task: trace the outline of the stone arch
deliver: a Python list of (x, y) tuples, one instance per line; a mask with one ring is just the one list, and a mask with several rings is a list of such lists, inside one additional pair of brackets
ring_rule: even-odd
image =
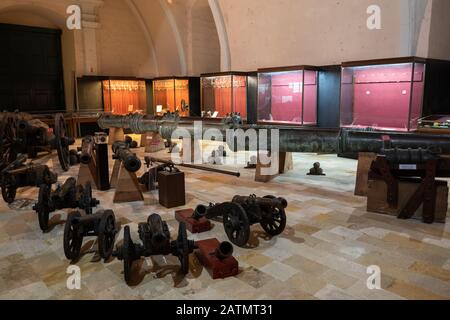
[(189, 4), (188, 9), (187, 55), (188, 59), (189, 73), (194, 75), (204, 73), (211, 73), (220, 71), (220, 43), (216, 26), (208, 0), (191, 0)]
[(221, 51), (221, 71), (231, 71), (231, 53), (230, 48), (226, 26), (222, 11), (218, 0), (208, 0), (213, 16), (215, 21), (220, 43)]

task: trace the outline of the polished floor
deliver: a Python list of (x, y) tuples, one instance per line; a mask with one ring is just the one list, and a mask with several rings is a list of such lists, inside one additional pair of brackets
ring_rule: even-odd
[[(289, 203), (287, 211), (287, 228), (281, 236), (269, 239), (258, 225), (252, 226), (251, 249), (236, 248), (234, 253), (240, 264), (240, 272), (238, 276), (221, 280), (212, 280), (208, 272), (201, 267), (195, 255), (191, 255), (189, 274), (184, 278), (177, 273), (178, 259), (159, 256), (142, 260), (133, 267), (138, 278), (136, 286), (130, 287), (124, 282), (122, 262), (115, 260), (105, 263), (95, 256), (95, 239), (85, 239), (82, 258), (77, 263), (81, 271), (81, 290), (68, 290), (67, 285), (69, 261), (65, 259), (63, 251), (63, 223), (68, 210), (58, 211), (51, 220), (55, 225), (51, 231), (45, 234), (40, 231), (36, 215), (30, 208), (37, 197), (37, 188), (20, 189), (16, 202), (9, 206), (0, 201), (0, 299), (450, 299), (450, 223), (426, 225), (417, 220), (401, 221), (393, 217), (366, 212), (364, 198), (353, 196), (356, 161), (338, 158), (334, 155), (294, 154), (294, 170), (267, 184), (253, 182), (254, 170), (243, 169), (243, 164), (236, 168), (229, 159), (222, 169), (238, 170), (243, 174), (240, 178), (183, 168), (186, 173), (187, 209), (202, 203), (228, 201), (236, 194), (244, 195), (255, 194), (262, 196), (270, 194), (285, 197)], [(157, 205), (157, 193), (145, 194), (145, 203), (112, 204), (114, 190), (106, 192), (93, 191), (101, 203), (100, 208), (113, 209), (122, 227), (116, 242), (121, 243), (124, 225), (130, 225), (133, 239), (137, 239), (137, 224), (146, 220), (149, 214), (156, 212), (168, 221), (172, 234), (176, 236), (177, 226), (173, 211)], [(381, 269), (381, 289), (369, 290), (367, 267), (374, 265)], [(216, 223), (212, 231), (199, 235), (188, 235), (193, 239), (216, 238), (227, 241), (223, 226)], [(74, 167), (67, 173), (59, 172), (56, 156), (42, 158), (40, 162), (49, 163), (59, 173), (61, 182), (71, 175), (77, 176), (78, 168)], [(321, 177), (305, 176), (314, 161), (320, 161), (327, 176)], [(236, 157), (241, 160), (248, 155), (240, 152)], [(165, 151), (158, 156), (169, 156)]]

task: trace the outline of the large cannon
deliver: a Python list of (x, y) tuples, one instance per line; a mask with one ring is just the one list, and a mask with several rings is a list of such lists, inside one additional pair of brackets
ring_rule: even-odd
[(19, 154), (16, 160), (15, 160), (0, 172), (0, 184), (3, 198), (6, 203), (11, 203), (15, 200), (17, 188), (26, 187), (40, 187), (41, 185), (45, 185), (49, 186), (57, 182), (57, 174), (53, 173), (47, 165), (42, 165), (24, 164), (28, 156)]
[(66, 171), (70, 168), (70, 155), (69, 146), (74, 144), (75, 140), (67, 136), (67, 130), (65, 121), (62, 114), (56, 114), (54, 120), (54, 125), (53, 129), (43, 122), (37, 119), (33, 119), (31, 115), (24, 113), (17, 113), (4, 112), (0, 117), (0, 131), (2, 135), (0, 139), (0, 149), (1, 159), (0, 168), (3, 168), (15, 160), (18, 154), (27, 154), (29, 158), (35, 158), (39, 152), (50, 152), (53, 150), (57, 150), (59, 161), (63, 170)]
[(103, 211), (99, 211), (94, 214), (87, 214), (83, 216), (79, 211), (76, 211), (69, 213), (65, 226), (64, 233), (64, 251), (66, 258), (73, 261), (79, 258), (84, 236), (97, 236), (98, 250), (100, 257), (106, 260), (110, 258), (114, 247), (115, 237), (118, 232), (114, 212), (111, 210), (105, 210)]
[(98, 200), (92, 197), (92, 189), (90, 183), (88, 182), (83, 186), (77, 184), (76, 179), (71, 177), (67, 179), (63, 185), (59, 185), (54, 191), (51, 190), (51, 186), (43, 184), (39, 190), (39, 195), (37, 203), (33, 206), (33, 210), (38, 214), (39, 224), (42, 231), (47, 231), (49, 226), (49, 214), (58, 210), (69, 208), (73, 209), (77, 208), (82, 209), (88, 214), (92, 214), (92, 208), (97, 206), (100, 202)]
[(250, 226), (254, 224), (259, 223), (266, 233), (272, 236), (280, 235), (284, 230), (286, 225), (286, 218), (285, 209), (289, 203), (283, 198), (279, 198), (269, 195), (261, 198), (254, 195), (246, 196), (237, 196), (233, 197), (232, 201), (215, 204), (211, 204), (208, 206), (200, 205), (194, 210), (193, 218), (198, 220), (202, 217), (212, 219), (222, 217), (224, 228), (227, 235), (231, 242), (240, 247), (246, 246), (250, 236)]
[(181, 273), (185, 275), (189, 272), (189, 256), (196, 248), (195, 241), (188, 240), (185, 223), (180, 223), (179, 226), (177, 240), (171, 241), (169, 229), (167, 223), (157, 214), (153, 214), (148, 217), (147, 222), (138, 224), (138, 229), (139, 237), (143, 244), (135, 244), (131, 237), (129, 226), (125, 226), (123, 244), (119, 249), (112, 254), (120, 260), (123, 260), (124, 266), (124, 274), (125, 280), (129, 285), (131, 282), (131, 269), (133, 261), (139, 260), (142, 256), (147, 257), (155, 255), (173, 255), (179, 258), (181, 266)]
[[(192, 138), (203, 139), (207, 130), (212, 129), (221, 133), (229, 148), (234, 151), (245, 150), (255, 151), (260, 150), (272, 150), (271, 130), (278, 129), (278, 152), (336, 153), (343, 157), (357, 158), (359, 152), (372, 152), (379, 153), (386, 145), (386, 139), (388, 139), (390, 148), (426, 148), (431, 145), (436, 145), (442, 150), (442, 154), (450, 155), (450, 135), (423, 133), (398, 132), (373, 130), (369, 128), (364, 130), (348, 128), (337, 129), (302, 127), (265, 124), (248, 125), (242, 124), (239, 120), (231, 117), (220, 123), (204, 120), (201, 127), (196, 127), (194, 121), (177, 117), (161, 117), (145, 116), (141, 114), (133, 114), (122, 116), (107, 114), (102, 114), (98, 120), (99, 126), (104, 129), (111, 128), (118, 128), (129, 129), (135, 133), (158, 132), (165, 139), (175, 139), (182, 136), (181, 133), (188, 133)], [(252, 132), (256, 134), (256, 143), (250, 144), (248, 138)], [(264, 130), (268, 133), (267, 136), (259, 134)]]

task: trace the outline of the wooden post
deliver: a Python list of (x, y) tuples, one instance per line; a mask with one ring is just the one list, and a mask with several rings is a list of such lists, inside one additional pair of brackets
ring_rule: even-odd
[(108, 144), (110, 145), (114, 144), (117, 141), (124, 141), (125, 137), (124, 130), (121, 128), (111, 128), (109, 129), (109, 133)]
[(355, 189), (354, 195), (358, 196), (367, 196), (368, 192), (368, 176), (372, 162), (376, 160), (377, 155), (375, 153), (359, 152), (357, 172), (356, 178)]
[(111, 175), (110, 186), (112, 188), (116, 188), (118, 182), (119, 172), (121, 164), (121, 161), (119, 160), (115, 160), (113, 167), (113, 170)]
[[(272, 162), (265, 164), (261, 163), (260, 154), (258, 151), (258, 157), (255, 176), (255, 181), (260, 182), (269, 182), (275, 178), (279, 175), (287, 172), (293, 169), (293, 164), (292, 153), (285, 152), (277, 153), (273, 152), (273, 158), (279, 163), (274, 163), (273, 165), (278, 166), (276, 170), (270, 168), (271, 174), (266, 174), (263, 172), (265, 168), (269, 168), (272, 166)], [(270, 153), (267, 154), (270, 156)]]

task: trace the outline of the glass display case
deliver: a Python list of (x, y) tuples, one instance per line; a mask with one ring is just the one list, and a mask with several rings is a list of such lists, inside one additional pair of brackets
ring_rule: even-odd
[(382, 130), (403, 131), (413, 131), (417, 129), (419, 120), (422, 116), (422, 111), (424, 95), (426, 61), (418, 58), (402, 58), (398, 59), (391, 59), (344, 63), (342, 67), (341, 88), (341, 105), (340, 118), (342, 127), (361, 128), (370, 128)]
[(203, 116), (222, 118), (233, 112), (240, 113), (243, 120), (246, 120), (247, 116), (247, 73), (239, 72), (228, 72), (224, 73), (204, 74), (201, 77), (201, 90), (202, 112)]
[(181, 78), (174, 77), (170, 78), (159, 78), (153, 80), (153, 103), (156, 115), (162, 115), (168, 111), (173, 112), (178, 111), (183, 118), (192, 115), (191, 105), (195, 104), (192, 91), (196, 90), (191, 90), (193, 83), (194, 85), (195, 80), (191, 78)]
[(258, 122), (267, 122), (298, 125), (306, 125), (313, 126), (317, 125), (317, 95), (318, 89), (317, 82), (318, 72), (316, 67), (306, 66), (291, 67), (264, 69), (258, 70), (258, 99), (257, 104)]
[(114, 114), (121, 115), (137, 112), (145, 113), (147, 109), (146, 84), (145, 80), (119, 80), (110, 79), (102, 81), (104, 110), (106, 112), (110, 112)]

